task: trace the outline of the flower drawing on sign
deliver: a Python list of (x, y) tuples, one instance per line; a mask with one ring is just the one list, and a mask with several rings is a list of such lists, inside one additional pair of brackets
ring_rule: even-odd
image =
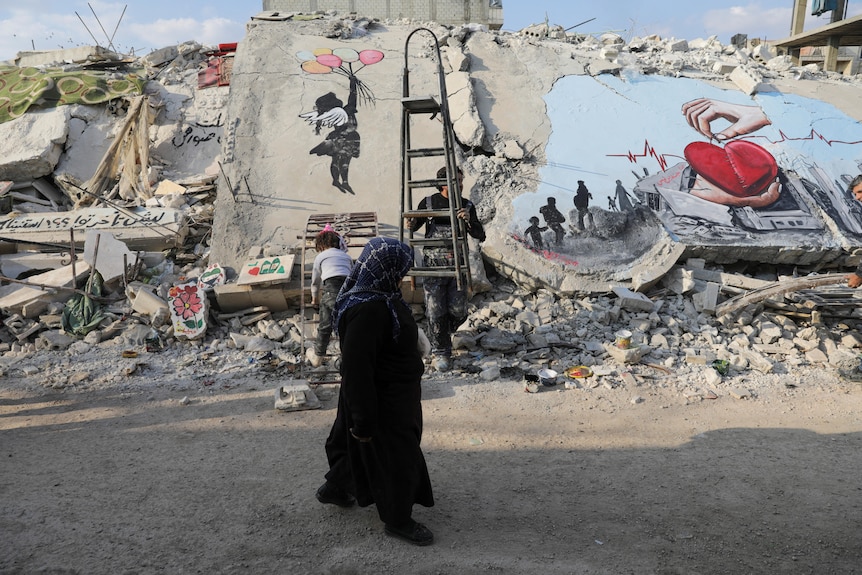
[(169, 294), (173, 301), (174, 311), (176, 315), (184, 320), (191, 319), (202, 310), (203, 303), (198, 294), (198, 287), (192, 283), (184, 286), (175, 286), (170, 288)]

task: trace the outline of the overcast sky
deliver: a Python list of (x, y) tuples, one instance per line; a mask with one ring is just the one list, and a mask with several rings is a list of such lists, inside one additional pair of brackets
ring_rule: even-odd
[[(251, 0), (130, 0), (123, 2), (95, 0), (0, 0), (0, 61), (14, 58), (18, 51), (67, 48), (83, 45), (113, 45), (117, 52), (140, 55), (162, 47), (193, 39), (207, 46), (238, 41), (244, 37), (246, 21), (262, 10), (262, 2)], [(715, 35), (726, 44), (735, 33), (745, 33), (751, 38), (779, 39), (789, 35), (793, 0), (726, 1), (668, 0), (602, 0), (595, 2), (584, 0), (504, 0), (504, 30), (518, 30), (530, 24), (544, 22), (546, 14), (551, 23), (569, 27), (594, 19), (577, 27), (576, 31), (597, 34), (611, 29), (627, 38), (652, 34), (691, 40)], [(829, 22), (829, 12), (820, 18), (806, 17), (806, 30)], [(862, 14), (862, 1), (850, 0), (848, 16)]]

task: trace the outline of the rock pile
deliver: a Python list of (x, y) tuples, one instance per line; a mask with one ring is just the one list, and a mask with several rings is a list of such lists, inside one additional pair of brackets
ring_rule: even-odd
[[(574, 387), (613, 387), (629, 382), (666, 381), (688, 396), (710, 397), (718, 387), (746, 374), (786, 373), (798, 367), (813, 366), (840, 370), (855, 366), (860, 345), (851, 301), (843, 316), (828, 318), (811, 308), (806, 316), (783, 301), (765, 302), (719, 318), (713, 314), (720, 294), (733, 295), (730, 283), (709, 286), (697, 281), (681, 288), (679, 275), (670, 274), (642, 294), (621, 291), (589, 297), (562, 297), (550, 291), (513, 283), (492, 273), (484, 292), (473, 298), (471, 315), (455, 336), (456, 370), (485, 380), (520, 379), (545, 367), (563, 373), (572, 366), (588, 366), (594, 376), (569, 382)], [(0, 332), (0, 367), (5, 377), (32, 378), (34, 384), (62, 389), (121, 385), (135, 386), (144, 380), (168, 379), (190, 387), (231, 386), (238, 372), (254, 377), (290, 378), (298, 376), (305, 333), (296, 310), (277, 312), (258, 308), (221, 314), (215, 301), (205, 339), (186, 341), (174, 339), (170, 325), (136, 311), (123, 294), (104, 304), (103, 324), (80, 339), (62, 332), (63, 301), (50, 302), (39, 314), (6, 314)], [(199, 78), (212, 50), (191, 43), (156, 51), (140, 62), (151, 70), (146, 92), (156, 119), (149, 131), (154, 161), (146, 172), (153, 189), (166, 180), (184, 188), (177, 193), (124, 198), (129, 204), (176, 208), (184, 213), (191, 230), (180, 248), (151, 255), (139, 276), (163, 298), (176, 282), (199, 277), (208, 264), (214, 181), (217, 177), (222, 112), (228, 95), (227, 86), (198, 91)], [(722, 46), (715, 38), (690, 41), (649, 37), (626, 41), (612, 33), (596, 38), (552, 29), (496, 34), (497, 43), (549, 44), (590, 61), (590, 74), (656, 74), (702, 78), (728, 78), (749, 94), (775, 78), (859, 83), (861, 79), (819, 71), (815, 65), (795, 67), (784, 57), (776, 57), (764, 43)], [(104, 152), (104, 134), (114, 133), (122, 122), (123, 107), (103, 110), (85, 106), (71, 106), (64, 135), (50, 138), (52, 155), (59, 144), (64, 153), (21, 178), (30, 181), (62, 175), (83, 183), (92, 175)], [(479, 146), (486, 141), (476, 112), (473, 85), (465, 71), (464, 39), (474, 28), (467, 26), (451, 30), (446, 49), (458, 136), (463, 145)], [(493, 143), (495, 157), (470, 159), (490, 187), (495, 178), (512, 178), (525, 154), (522, 144), (504, 136)], [(341, 37), (367, 29), (367, 20), (358, 24), (341, 21), (330, 32)], [(622, 329), (633, 333), (631, 348), (615, 347), (615, 334)], [(766, 281), (779, 281), (777, 269)]]

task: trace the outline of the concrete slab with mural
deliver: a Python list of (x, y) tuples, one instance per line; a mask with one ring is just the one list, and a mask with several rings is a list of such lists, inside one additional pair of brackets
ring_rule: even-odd
[(286, 282), (290, 281), (294, 264), (296, 258), (296, 254), (285, 254), (281, 255), (261, 258), (250, 261), (245, 264), (240, 271), (237, 281), (237, 285), (248, 285), (267, 284), (277, 282)]
[(205, 334), (207, 327), (207, 299), (203, 287), (195, 281), (172, 286), (168, 291), (168, 303), (175, 336), (182, 339), (196, 339), (201, 337)]
[[(486, 262), (519, 283), (566, 293), (605, 292), (617, 285), (641, 290), (655, 282), (685, 256), (721, 263), (744, 260), (768, 263), (855, 265), (862, 250), (862, 207), (846, 193), (847, 181), (862, 170), (862, 132), (859, 84), (754, 71), (761, 64), (702, 41), (703, 55), (713, 55), (709, 74), (693, 69), (700, 55), (682, 56), (678, 46), (655, 39), (640, 40), (637, 54), (612, 37), (557, 42), (463, 26), (450, 29), (433, 25), (442, 47), (453, 118), (465, 180), (464, 193), (474, 204), (489, 236), (480, 248)], [(351, 39), (322, 38), (327, 21), (259, 23), (249, 29), (246, 49), (237, 53), (226, 125), (237, 126), (224, 141), (226, 179), (234, 183), (214, 222), (213, 255), (227, 265), (236, 265), (251, 245), (294, 247), (309, 213), (376, 210), (383, 234), (396, 237), (399, 229), (400, 103), (404, 65), (410, 70), (411, 94), (437, 92), (433, 52), (424, 40), (405, 56), (404, 40), (416, 27), (396, 22)], [(245, 238), (230, 231), (238, 228), (253, 230)], [(429, 159), (428, 174), (438, 167)]]

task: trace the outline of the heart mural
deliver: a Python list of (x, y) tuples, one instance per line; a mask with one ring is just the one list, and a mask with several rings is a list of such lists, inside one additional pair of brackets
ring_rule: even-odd
[(712, 184), (737, 197), (749, 197), (757, 195), (777, 177), (778, 167), (774, 157), (761, 146), (745, 140), (735, 140), (726, 144), (723, 148), (707, 142), (692, 142), (685, 147), (684, 156), (694, 170)]

